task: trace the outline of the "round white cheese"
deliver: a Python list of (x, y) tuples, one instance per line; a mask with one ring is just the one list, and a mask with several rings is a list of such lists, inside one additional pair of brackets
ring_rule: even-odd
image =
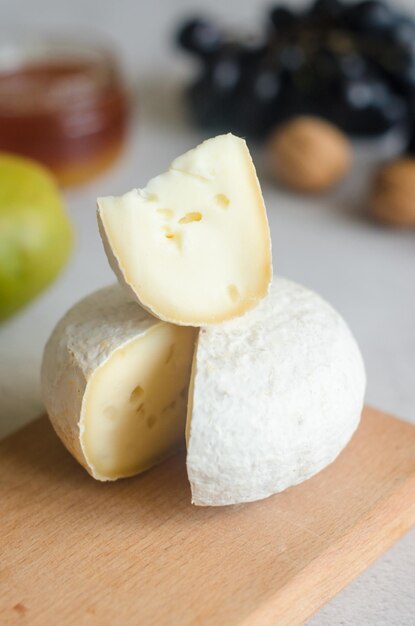
[(279, 278), (274, 281), (269, 295), (254, 309), (241, 318), (201, 329), (194, 361), (189, 398), (187, 433), (187, 469), (192, 491), (193, 502), (198, 505), (226, 505), (258, 500), (306, 480), (332, 462), (348, 442), (359, 423), (365, 388), (365, 370), (358, 347), (346, 324), (336, 311), (316, 294), (287, 280)]
[(187, 395), (196, 330), (191, 328), (177, 327), (154, 318), (127, 295), (118, 284), (96, 292), (78, 303), (58, 323), (45, 348), (41, 373), (43, 399), (53, 426), (67, 448), (92, 476), (100, 480), (111, 480), (141, 472), (158, 462), (184, 443)]

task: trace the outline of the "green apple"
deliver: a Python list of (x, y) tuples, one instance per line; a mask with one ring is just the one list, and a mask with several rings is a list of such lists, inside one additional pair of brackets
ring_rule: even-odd
[(15, 155), (0, 153), (0, 320), (7, 318), (33, 298), (54, 279), (66, 261), (72, 246), (72, 228), (65, 212), (60, 194), (54, 179), (47, 169), (35, 162)]

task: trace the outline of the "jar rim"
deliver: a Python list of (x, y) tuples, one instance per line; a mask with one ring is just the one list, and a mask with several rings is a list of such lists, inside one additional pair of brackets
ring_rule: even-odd
[(67, 34), (59, 37), (55, 35), (45, 35), (34, 37), (23, 37), (19, 36), (4, 38), (0, 44), (0, 73), (18, 70), (30, 63), (54, 60), (60, 61), (68, 59), (72, 60), (77, 57), (81, 60), (89, 60), (94, 61), (98, 64), (114, 64), (115, 60), (114, 54), (106, 43), (98, 39), (91, 40), (91, 38), (78, 35), (74, 36)]

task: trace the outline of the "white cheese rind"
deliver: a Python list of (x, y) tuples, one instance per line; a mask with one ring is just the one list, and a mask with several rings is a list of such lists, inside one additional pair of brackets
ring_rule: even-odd
[(308, 479), (333, 461), (350, 439), (359, 422), (366, 383), (364, 365), (357, 345), (346, 324), (336, 311), (316, 294), (285, 279), (276, 279), (267, 298), (242, 318), (200, 330), (193, 369), (189, 398), (187, 434), (187, 468), (194, 505), (228, 505), (261, 499)]
[(266, 212), (251, 156), (244, 140), (229, 134), (209, 139), (196, 148), (174, 160), (168, 171), (149, 181), (145, 189), (135, 189), (119, 197), (98, 198), (98, 223), (105, 250), (111, 266), (121, 284), (127, 287), (144, 308), (160, 319), (180, 325), (198, 326), (217, 323), (240, 316), (253, 307), (267, 294), (272, 276), (271, 244)]
[[(111, 480), (143, 471), (157, 462), (182, 444), (187, 400), (187, 392), (195, 335), (195, 329), (178, 328), (154, 318), (127, 295), (118, 284), (92, 294), (74, 306), (58, 323), (45, 348), (41, 371), (43, 399), (53, 426), (67, 448), (92, 476), (100, 480)], [(141, 406), (144, 402), (144, 413)]]

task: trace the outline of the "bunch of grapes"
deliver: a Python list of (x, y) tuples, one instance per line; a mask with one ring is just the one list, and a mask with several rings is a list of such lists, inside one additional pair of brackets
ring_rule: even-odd
[[(352, 4), (346, 4), (339, 0), (316, 0), (311, 6), (298, 13), (280, 4), (271, 10), (260, 37), (249, 39), (229, 35), (213, 22), (205, 19), (192, 19), (182, 26), (178, 35), (179, 45), (200, 60), (200, 73), (187, 90), (187, 98), (192, 115), (197, 124), (211, 133), (231, 131), (244, 136), (262, 138), (287, 118), (297, 115), (317, 115), (335, 124), (347, 133), (358, 136), (377, 136), (393, 128), (415, 126), (415, 22), (380, 0), (365, 0)], [(409, 150), (415, 151), (415, 134), (409, 141)]]

